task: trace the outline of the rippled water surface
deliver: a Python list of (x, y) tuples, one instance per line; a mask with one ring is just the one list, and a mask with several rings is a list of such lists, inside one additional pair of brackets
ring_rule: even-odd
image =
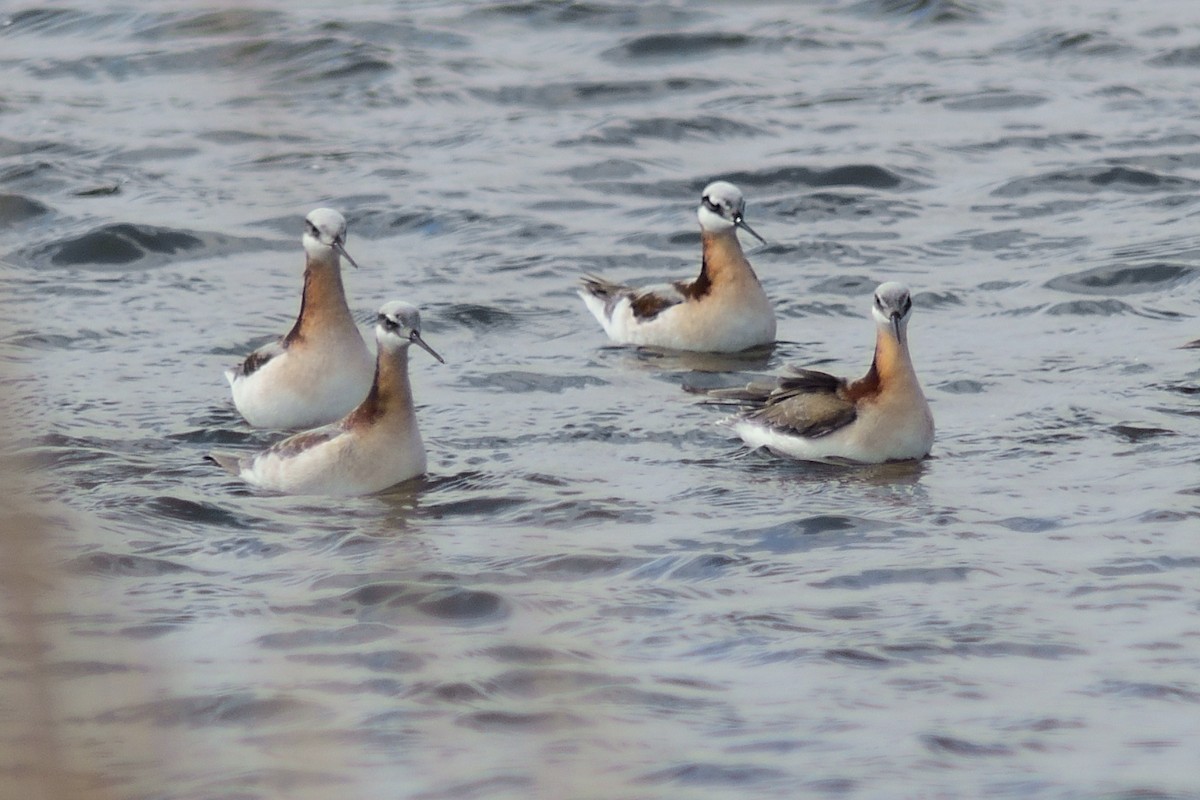
[[(119, 797), (721, 798), (728, 797), (1200, 797), (1200, 369), (1197, 279), (1200, 274), (1200, 11), (1193, 2), (643, 2), (269, 3), (9, 6), (0, 20), (0, 348), (16, 458), (52, 531), (58, 582), (40, 593), (41, 661), (63, 750), (89, 785)], [(279, 436), (249, 429), (233, 413), (221, 372), (252, 347), (286, 330), (299, 304), (301, 217), (319, 204), (343, 210), (359, 269), (345, 275), (353, 309), (365, 319), (388, 298), (417, 302), (444, 366), (415, 353), (412, 367), (431, 471), (418, 485), (346, 502), (251, 492), (200, 459), (211, 448), (251, 450)], [(934, 457), (921, 464), (846, 469), (790, 463), (744, 449), (682, 385), (731, 385), (794, 362), (857, 375), (871, 357), (870, 291), (881, 280), (905, 280), (916, 292), (911, 341), (939, 428)], [(686, 277), (699, 267), (696, 205), (702, 186), (722, 177), (745, 190), (748, 221), (771, 242), (748, 251), (780, 315), (780, 344), (768, 355), (714, 359), (611, 348), (573, 293), (580, 272), (644, 281)], [(22, 749), (10, 739), (0, 775), (22, 776)], [(8, 685), (32, 669), (0, 649)]]

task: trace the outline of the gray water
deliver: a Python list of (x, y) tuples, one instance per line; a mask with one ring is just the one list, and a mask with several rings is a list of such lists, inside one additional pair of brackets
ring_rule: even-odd
[[(1200, 357), (1194, 349), (1200, 257), (1200, 11), (1193, 2), (574, 2), (298, 3), (270, 0), (247, 7), (184, 3), (7, 7), (0, 25), (0, 306), (13, 465), (27, 469), (60, 575), (38, 600), (56, 731), (91, 797), (184, 798), (1200, 797)], [(348, 294), (364, 321), (386, 299), (407, 299), (423, 308), (426, 338), (448, 364), (413, 355), (413, 378), (431, 467), (427, 479), (379, 496), (334, 501), (261, 495), (201, 461), (210, 448), (250, 451), (279, 437), (245, 427), (231, 408), (221, 370), (289, 326), (299, 302), (302, 215), (327, 204), (350, 220)], [(683, 386), (733, 385), (792, 363), (858, 376), (871, 359), (870, 291), (881, 280), (904, 280), (915, 290), (911, 345), (939, 427), (933, 457), (922, 464), (836, 469), (747, 452)], [(700, 259), (695, 209), (703, 185), (722, 177), (744, 189), (749, 223), (771, 243), (746, 247), (780, 316), (778, 347), (760, 358), (678, 356), (611, 347), (573, 292), (581, 272), (646, 283), (694, 275)], [(16, 781), (25, 767), (12, 739), (0, 773)], [(30, 676), (0, 649), (5, 681)]]

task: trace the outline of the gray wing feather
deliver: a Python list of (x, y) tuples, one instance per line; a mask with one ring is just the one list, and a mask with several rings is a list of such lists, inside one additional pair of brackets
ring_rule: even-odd
[(240, 475), (241, 467), (242, 457), (235, 454), (214, 452), (205, 455), (205, 459), (210, 461), (218, 465), (235, 476)]
[(760, 422), (776, 431), (811, 438), (824, 436), (844, 427), (856, 419), (857, 413), (854, 404), (833, 393), (789, 392), (772, 397), (763, 408), (745, 414), (746, 419)]
[(843, 396), (841, 391), (846, 385), (844, 380), (820, 371), (790, 368), (791, 374), (771, 382), (756, 381), (742, 387), (702, 391), (716, 403), (735, 403), (747, 409), (741, 418), (760, 423), (778, 432), (812, 438), (827, 435), (853, 422), (857, 416), (855, 404)]

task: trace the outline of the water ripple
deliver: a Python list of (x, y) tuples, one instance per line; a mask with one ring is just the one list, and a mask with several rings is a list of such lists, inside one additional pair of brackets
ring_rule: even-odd
[(710, 58), (725, 49), (738, 50), (757, 43), (760, 39), (739, 33), (725, 32), (710, 32), (655, 34), (633, 38), (623, 43), (620, 47), (607, 51), (603, 55), (614, 60), (645, 59), (662, 60), (667, 59)]
[(1102, 165), (1055, 170), (1030, 177), (1019, 178), (1006, 183), (992, 192), (995, 197), (1024, 197), (1031, 194), (1043, 192), (1092, 194), (1106, 190), (1137, 194), (1162, 191), (1178, 191), (1195, 192), (1200, 182), (1193, 179), (1119, 166)]
[(1197, 268), (1182, 264), (1165, 262), (1153, 262), (1144, 264), (1128, 265), (1124, 264), (1095, 267), (1081, 272), (1055, 277), (1045, 284), (1047, 288), (1077, 293), (1113, 295), (1122, 296), (1156, 290), (1172, 290), (1194, 279), (1197, 273)]
[(621, 105), (626, 103), (645, 102), (682, 95), (710, 92), (722, 86), (722, 82), (699, 78), (665, 78), (660, 80), (634, 80), (601, 82), (584, 81), (526, 86), (511, 86), (494, 89), (473, 89), (472, 94), (483, 101), (502, 106), (519, 106), (552, 109)]

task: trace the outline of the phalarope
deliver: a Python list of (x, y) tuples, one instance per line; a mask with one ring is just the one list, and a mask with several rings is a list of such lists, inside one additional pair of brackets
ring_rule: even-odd
[(296, 434), (253, 456), (243, 456), (212, 452), (208, 458), (256, 487), (292, 494), (355, 495), (374, 493), (424, 473), (426, 466), (426, 456), (417, 423), (408, 373), (408, 348), (412, 343), (421, 347), (443, 364), (445, 360), (421, 338), (419, 310), (407, 303), (393, 300), (379, 309), (376, 327), (377, 355), (373, 382), (365, 399), (338, 423)]
[(332, 209), (319, 208), (307, 214), (302, 242), (307, 255), (300, 312), (291, 330), (285, 336), (254, 351), (241, 364), (225, 373), (231, 387), (235, 406), (251, 426), (282, 429), (307, 428), (335, 421), (355, 407), (367, 393), (374, 373), (374, 362), (347, 304), (341, 276), (340, 256), (357, 266), (345, 249), (346, 223), (342, 215)]
[(906, 332), (912, 306), (909, 289), (900, 283), (886, 282), (876, 289), (872, 313), (877, 329), (874, 359), (865, 377), (852, 382), (819, 371), (792, 368), (792, 374), (771, 383), (752, 383), (744, 389), (715, 390), (707, 393), (720, 401), (738, 401), (751, 408), (733, 421), (733, 429), (750, 447), (765, 447), (774, 452), (802, 460), (874, 463), (924, 458), (930, 451), (934, 437), (934, 420), (911, 361)]
[(702, 265), (697, 279), (636, 289), (590, 275), (584, 276), (579, 295), (613, 341), (624, 344), (645, 345), (668, 349), (713, 352), (735, 352), (775, 341), (776, 324), (772, 306), (740, 245), (736, 232), (739, 227), (766, 243), (744, 220), (745, 202), (741, 191), (726, 181), (717, 181), (705, 187), (698, 212), (702, 233)]

